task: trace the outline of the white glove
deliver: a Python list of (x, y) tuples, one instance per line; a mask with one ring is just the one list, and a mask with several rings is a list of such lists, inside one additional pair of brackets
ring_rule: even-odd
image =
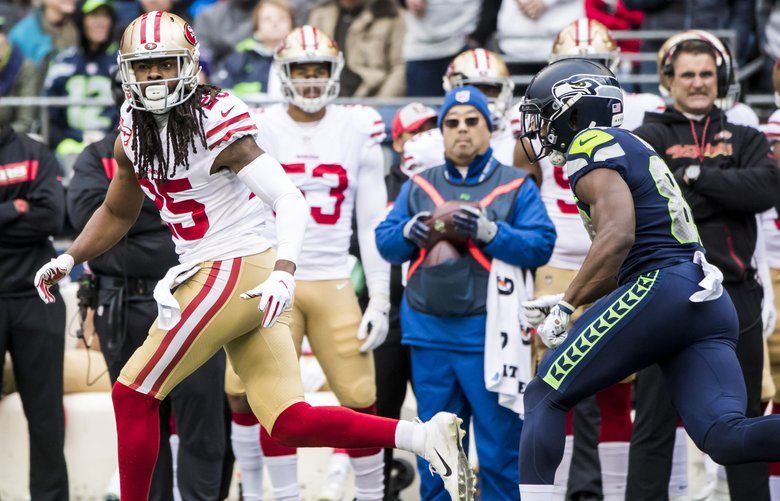
[(383, 295), (377, 295), (370, 298), (369, 302), (360, 324), (357, 335), (358, 340), (366, 340), (360, 348), (361, 352), (372, 351), (381, 345), (386, 339), (389, 328), (389, 319), (390, 303), (387, 297)]
[(775, 306), (772, 302), (765, 299), (762, 311), (763, 333), (764, 339), (768, 339), (774, 333), (777, 319), (777, 312)]
[(523, 312), (531, 327), (536, 328), (541, 324), (549, 313), (551, 308), (560, 302), (565, 294), (561, 293), (560, 294), (544, 295), (530, 301), (524, 301), (522, 304)]
[(555, 348), (561, 345), (566, 339), (568, 335), (567, 328), (574, 308), (567, 303), (561, 301), (551, 308), (549, 313), (539, 328), (537, 328), (537, 334), (542, 340), (544, 344), (550, 348)]
[(34, 283), (39, 296), (45, 304), (49, 304), (55, 302), (55, 297), (50, 291), (50, 287), (55, 284), (68, 275), (74, 265), (74, 258), (68, 254), (62, 254), (43, 266), (37, 271), (34, 279)]
[(293, 277), (290, 273), (279, 270), (273, 270), (268, 279), (258, 286), (240, 295), (241, 298), (246, 300), (257, 297), (261, 297), (258, 307), (258, 311), (264, 311), (262, 322), (262, 328), (270, 328), (276, 321), (285, 309), (289, 307), (292, 303), (295, 289), (295, 281)]

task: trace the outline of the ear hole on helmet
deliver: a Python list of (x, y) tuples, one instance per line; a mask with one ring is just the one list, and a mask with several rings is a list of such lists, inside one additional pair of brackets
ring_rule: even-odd
[(575, 109), (573, 109), (569, 115), (569, 127), (575, 130), (577, 130), (578, 124), (578, 111), (575, 107)]

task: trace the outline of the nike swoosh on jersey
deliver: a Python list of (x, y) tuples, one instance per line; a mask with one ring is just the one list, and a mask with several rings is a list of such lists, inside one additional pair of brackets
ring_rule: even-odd
[(450, 467), (446, 462), (439, 452), (434, 447), (434, 450), (439, 458), (443, 464), (445, 468), (446, 472), (440, 476), (444, 477), (449, 477), (452, 473), (452, 471)]
[(347, 284), (346, 280), (345, 282), (342, 283), (337, 285), (336, 288), (338, 290), (340, 290), (344, 288)]
[(581, 146), (585, 145), (587, 143), (596, 137), (597, 136), (591, 136), (584, 140), (582, 139), (580, 139), (579, 144)]
[(234, 108), (234, 106), (232, 107), (226, 111), (225, 112), (221, 112), (221, 115), (223, 118), (227, 116)]

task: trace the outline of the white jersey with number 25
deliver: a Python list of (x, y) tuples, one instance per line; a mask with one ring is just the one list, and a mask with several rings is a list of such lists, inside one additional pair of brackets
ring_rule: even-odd
[[(196, 137), (195, 147), (189, 146), (188, 167), (179, 164), (173, 173), (173, 154), (170, 149), (167, 182), (158, 182), (152, 172), (138, 182), (146, 195), (154, 201), (160, 212), (162, 220), (170, 229), (180, 262), (192, 263), (233, 258), (259, 253), (271, 247), (269, 242), (263, 235), (264, 217), (264, 204), (257, 199), (232, 171), (224, 169), (211, 174), (212, 165), (218, 154), (238, 138), (257, 135), (257, 127), (243, 101), (228, 92), (220, 92), (213, 100), (204, 97), (202, 108), (204, 112), (203, 125), (207, 143), (205, 148)], [(126, 102), (121, 108), (119, 131), (124, 151), (138, 173), (138, 167), (133, 150), (133, 112)], [(161, 126), (160, 135), (164, 152), (167, 144), (167, 122)], [(162, 167), (155, 164), (155, 170)]]

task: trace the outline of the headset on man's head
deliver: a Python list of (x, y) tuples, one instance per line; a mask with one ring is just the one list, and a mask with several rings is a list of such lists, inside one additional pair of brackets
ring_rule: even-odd
[[(735, 84), (735, 64), (730, 49), (718, 38), (705, 30), (689, 30), (670, 37), (662, 46), (658, 54), (658, 68), (661, 75), (668, 78), (674, 75), (672, 60), (675, 52), (683, 43), (690, 41), (702, 41), (711, 47), (715, 55), (715, 59), (717, 75), (717, 98), (722, 99), (727, 97)], [(663, 95), (668, 95), (669, 90), (662, 77), (659, 82), (659, 87)]]

